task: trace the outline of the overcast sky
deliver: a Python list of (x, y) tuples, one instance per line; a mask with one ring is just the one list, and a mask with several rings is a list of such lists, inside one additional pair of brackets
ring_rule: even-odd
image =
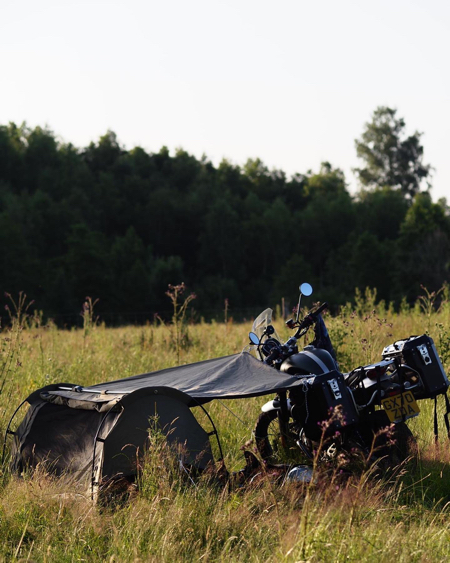
[(83, 148), (111, 128), (128, 150), (137, 145), (155, 153), (165, 144), (171, 151), (179, 146), (199, 157), (204, 153), (217, 165), (223, 157), (242, 165), (248, 158), (260, 157), (269, 167), (282, 169), (288, 174), (317, 170), (324, 159), (343, 169), (352, 189), (356, 183), (350, 168), (357, 166), (354, 142), (379, 104), (397, 108), (399, 116), (406, 118), (407, 132), (422, 131), (426, 162), (435, 167), (432, 198), (450, 197), (450, 2), (443, 0), (324, 0), (315, 2), (299, 0), (224, 0), (115, 0), (102, 1), (0, 0), (0, 124), (27, 122), (31, 127), (48, 125), (62, 140)]

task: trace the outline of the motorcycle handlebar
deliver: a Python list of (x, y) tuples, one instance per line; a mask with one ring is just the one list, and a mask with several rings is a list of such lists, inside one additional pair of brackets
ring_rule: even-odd
[(328, 307), (328, 303), (324, 302), (318, 309), (308, 314), (300, 324), (299, 328), (295, 336), (297, 339), (302, 330), (309, 327), (310, 326), (315, 322), (316, 318), (322, 311)]
[(316, 316), (321, 313), (324, 309), (328, 308), (328, 304), (329, 303), (325, 302), (311, 315)]

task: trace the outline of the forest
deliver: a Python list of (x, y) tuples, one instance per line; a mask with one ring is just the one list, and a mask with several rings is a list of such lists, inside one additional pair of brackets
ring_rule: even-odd
[(87, 295), (97, 301), (96, 312), (106, 323), (144, 322), (171, 309), (166, 293), (168, 284), (185, 283), (188, 291), (196, 294), (196, 313), (211, 318), (229, 308), (229, 314), (238, 318), (284, 301), (294, 306), (300, 281), (308, 281), (315, 287), (315, 297), (335, 307), (353, 299), (355, 289), (376, 288), (378, 298), (398, 305), (416, 300), (422, 285), (432, 291), (441, 287), (449, 278), (450, 215), (445, 199), (434, 203), (431, 194), (432, 167), (424, 163), (420, 132), (407, 136), (405, 122), (393, 108), (378, 107), (354, 144), (362, 166), (354, 171), (359, 181), (359, 192), (350, 194), (344, 172), (325, 161), (318, 171), (304, 171), (289, 177), (281, 170), (269, 170), (260, 159), (250, 159), (242, 166), (223, 160), (217, 167), (205, 156), (199, 159), (180, 148), (172, 155), (165, 146), (153, 154), (138, 146), (127, 151), (112, 130), (84, 149), (60, 140), (51, 129), (10, 123), (0, 126), (0, 291), (16, 296), (21, 291), (34, 301), (34, 307), (61, 324), (75, 324)]

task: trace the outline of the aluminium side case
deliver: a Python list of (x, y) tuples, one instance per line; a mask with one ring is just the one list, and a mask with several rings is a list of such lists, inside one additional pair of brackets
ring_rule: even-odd
[(384, 348), (382, 355), (383, 359), (391, 359), (398, 358), (402, 363), (416, 371), (420, 376), (422, 384), (422, 390), (413, 392), (417, 399), (433, 398), (440, 394), (445, 394), (450, 384), (439, 357), (433, 339), (425, 334), (420, 336), (412, 336), (404, 340), (398, 341)]

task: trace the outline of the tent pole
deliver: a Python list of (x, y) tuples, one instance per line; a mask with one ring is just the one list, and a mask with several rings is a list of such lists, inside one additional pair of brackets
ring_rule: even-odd
[(213, 433), (215, 434), (220, 454), (220, 459), (216, 461), (223, 461), (224, 458), (220, 440), (219, 437), (216, 427), (211, 417), (208, 412), (204, 407), (203, 405), (198, 402), (195, 398), (191, 397), (204, 412), (210, 421), (213, 428)]
[(1, 463), (3, 465), (5, 459), (6, 447), (7, 436), (9, 433), (14, 434), (13, 432), (10, 432), (10, 428), (11, 424), (17, 413), (20, 409), (27, 401), (27, 399), (25, 399), (16, 409), (11, 417), (7, 426), (4, 438)]

